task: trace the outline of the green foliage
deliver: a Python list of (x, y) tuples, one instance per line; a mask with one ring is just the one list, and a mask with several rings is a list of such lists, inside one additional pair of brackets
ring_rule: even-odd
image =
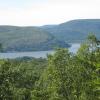
[(33, 58), (24, 58), (8, 60), (0, 60), (0, 100), (99, 100), (100, 98), (100, 49), (99, 44), (100, 46), (98, 39), (93, 35), (89, 35), (88, 40), (83, 44), (81, 46), (76, 54), (74, 54), (70, 53), (67, 49), (61, 48), (56, 50), (56, 52), (52, 55), (48, 55), (47, 59), (43, 59), (41, 58), (37, 59)]
[(26, 61), (21, 60), (23, 61), (11, 60), (5, 61), (5, 60), (0, 62), (0, 100), (31, 100), (31, 91), (34, 87), (35, 82), (38, 80), (41, 74), (43, 69), (44, 69), (46, 65), (46, 61), (43, 59), (35, 59)]
[(4, 51), (36, 51), (49, 50), (53, 49), (54, 46), (63, 47), (69, 47), (69, 45), (62, 41), (59, 41), (53, 36), (46, 31), (43, 30), (43, 29), (36, 27), (24, 27), (8, 26), (0, 26), (0, 44), (1, 42), (4, 48)]
[[(58, 49), (54, 55), (49, 55), (48, 58), (48, 67), (45, 69), (38, 82), (36, 82), (35, 88), (32, 92), (32, 100), (99, 100), (100, 96), (99, 97), (100, 87), (100, 83), (99, 85), (100, 80), (99, 75), (98, 76), (100, 70), (99, 71), (97, 71), (98, 67), (97, 65), (100, 61), (100, 60), (97, 59), (100, 58), (100, 55), (98, 57), (94, 55), (100, 52), (95, 48), (92, 52), (91, 50), (91, 42), (89, 42), (90, 44), (82, 44), (82, 45), (76, 55), (70, 54), (67, 49)], [(99, 65), (99, 70), (100, 68), (100, 66)], [(92, 43), (94, 43), (93, 41)]]
[(100, 19), (76, 19), (78, 20), (73, 20), (57, 25), (45, 26), (43, 27), (42, 25), (43, 30), (44, 29), (53, 35), (58, 39), (64, 41), (66, 41), (68, 43), (82, 43), (85, 39), (87, 37), (87, 33), (93, 32), (100, 40), (100, 28), (99, 30), (100, 23)]

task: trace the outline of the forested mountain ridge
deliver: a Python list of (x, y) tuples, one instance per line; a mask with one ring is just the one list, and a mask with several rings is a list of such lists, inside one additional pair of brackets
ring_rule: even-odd
[(67, 42), (73, 43), (77, 42), (75, 43), (79, 42), (77, 43), (84, 41), (87, 36), (87, 34), (92, 33), (94, 33), (97, 37), (98, 38), (100, 39), (100, 19), (76, 19), (78, 20), (73, 20), (57, 25), (50, 25), (42, 26), (43, 29), (49, 32), (57, 38), (57, 39), (66, 41)]
[(69, 47), (71, 46), (67, 43), (80, 43), (85, 40), (85, 39), (89, 33), (94, 33), (97, 38), (100, 39), (100, 19), (80, 19), (76, 20), (72, 20), (58, 25), (50, 25), (40, 26), (32, 27), (34, 26), (26, 27), (8, 26), (0, 26), (0, 42), (3, 46), (4, 51), (32, 51), (51, 50), (55, 48), (53, 47)]
[(9, 26), (0, 26), (0, 42), (3, 46), (4, 51), (37, 51), (46, 50), (50, 50), (57, 46), (60, 47), (69, 47), (69, 45), (62, 41), (56, 39), (53, 35), (49, 34), (50, 33), (38, 27), (25, 27)]

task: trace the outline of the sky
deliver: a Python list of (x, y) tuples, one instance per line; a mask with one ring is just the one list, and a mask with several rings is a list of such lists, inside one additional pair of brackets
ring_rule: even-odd
[(59, 24), (68, 21), (76, 19), (100, 19), (100, 0), (0, 0), (0, 25), (7, 25), (24, 26), (38, 26), (50, 24)]

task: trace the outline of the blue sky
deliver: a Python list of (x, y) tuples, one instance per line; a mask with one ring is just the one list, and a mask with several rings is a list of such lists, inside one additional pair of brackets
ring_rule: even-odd
[(71, 20), (76, 19), (93, 19), (100, 18), (100, 0), (0, 0), (0, 25), (9, 25), (26, 26), (37, 26), (49, 24), (57, 24)]

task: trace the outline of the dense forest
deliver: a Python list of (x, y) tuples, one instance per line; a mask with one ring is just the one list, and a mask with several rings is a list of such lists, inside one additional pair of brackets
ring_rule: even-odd
[(71, 46), (63, 41), (59, 40), (51, 34), (48, 32), (39, 27), (31, 27), (33, 26), (29, 27), (30, 26), (26, 27), (11, 26), (7, 26), (3, 25), (5, 26), (0, 26), (0, 43), (2, 43), (3, 47), (3, 52), (13, 52), (17, 51), (21, 52), (26, 51), (43, 51), (50, 50), (54, 49), (55, 46), (60, 47), (67, 47), (67, 48)]
[(78, 51), (74, 54), (68, 51), (68, 49), (64, 48), (58, 48), (53, 55), (47, 55), (47, 59), (39, 58), (40, 59), (32, 58), (26, 58), (28, 57), (17, 59), (1, 59), (0, 62), (0, 100), (100, 100), (100, 41), (94, 36), (96, 35), (89, 35), (86, 41), (84, 41), (81, 45)]
[(56, 25), (45, 25), (41, 27), (52, 35), (56, 37), (58, 40), (65, 41), (68, 43), (82, 43), (85, 39), (87, 37), (87, 33), (93, 32), (95, 35), (96, 36), (100, 39), (100, 19), (75, 19), (77, 20), (72, 20)]
[(3, 52), (14, 52), (33, 51), (41, 51), (54, 50), (56, 46), (57, 47), (62, 48), (67, 48), (71, 47), (70, 43), (82, 43), (85, 39), (87, 37), (87, 33), (93, 32), (98, 38), (99, 40), (100, 38), (100, 19), (76, 19), (78, 20), (73, 20), (65, 22), (60, 24), (54, 25), (34, 26), (22, 26), (24, 27), (18, 26), (0, 25), (0, 43), (2, 43), (3, 47)]

